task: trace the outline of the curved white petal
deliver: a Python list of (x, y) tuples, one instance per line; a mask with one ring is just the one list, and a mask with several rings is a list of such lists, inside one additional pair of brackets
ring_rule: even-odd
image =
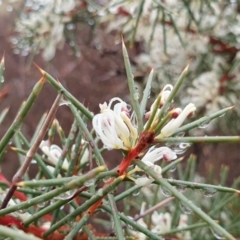
[(161, 133), (159, 137), (167, 137), (172, 135), (182, 124), (189, 114), (195, 111), (196, 109), (195, 105), (193, 103), (189, 103), (191, 104), (188, 104), (176, 119), (173, 119), (170, 121), (162, 128)]
[[(139, 186), (147, 186), (151, 184), (151, 183), (155, 180), (150, 177), (149, 177), (143, 176), (145, 177), (140, 177), (135, 180), (135, 183)], [(160, 166), (156, 165), (155, 165), (151, 162), (149, 161), (148, 161), (144, 162), (144, 163), (155, 171), (159, 177), (160, 178), (162, 177), (161, 172), (162, 174), (162, 168)], [(138, 171), (144, 171), (140, 169), (141, 168), (135, 167), (135, 170)]]
[[(125, 103), (122, 99), (118, 97), (116, 97), (112, 98), (109, 102), (108, 107), (110, 109), (112, 105), (113, 102), (115, 101), (119, 101), (121, 103)], [(115, 103), (115, 105), (116, 105), (116, 104)]]
[[(56, 164), (54, 165), (57, 165), (57, 161), (58, 163), (60, 157), (62, 153), (62, 149), (58, 146), (53, 144), (53, 145), (50, 146), (50, 151), (51, 157), (53, 154), (54, 158), (55, 156), (57, 160)], [(69, 166), (67, 159), (65, 158), (63, 162), (62, 167), (63, 169), (67, 170)]]
[(158, 147), (160, 148), (151, 147), (149, 150), (142, 159), (142, 161), (146, 163), (147, 162), (151, 162), (153, 163), (161, 159), (166, 155), (172, 160), (176, 159), (177, 157), (176, 153), (171, 150), (170, 148), (166, 147)]
[[(187, 227), (188, 226), (187, 222), (188, 224), (188, 216), (184, 214), (181, 214), (180, 217), (179, 224), (177, 228), (179, 228), (179, 229)], [(181, 239), (185, 239), (188, 240), (192, 239), (191, 236), (191, 235), (190, 231), (183, 231), (185, 232), (180, 232), (176, 235)]]
[(170, 84), (167, 84), (167, 86), (166, 84), (162, 90), (161, 95), (161, 105), (165, 104), (165, 103), (167, 100), (173, 88), (174, 87)]
[(118, 136), (116, 130), (114, 116), (112, 112), (110, 111), (106, 111), (108, 112), (103, 112), (105, 113), (95, 115), (92, 122), (94, 128), (97, 134), (102, 141), (104, 145), (108, 148), (121, 148), (125, 149), (121, 140)]

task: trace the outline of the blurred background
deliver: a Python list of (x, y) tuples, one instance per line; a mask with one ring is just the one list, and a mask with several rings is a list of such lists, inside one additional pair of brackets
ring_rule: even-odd
[[(60, 81), (71, 93), (94, 113), (99, 113), (99, 104), (109, 100), (113, 97), (119, 97), (130, 103), (126, 78), (121, 49), (121, 37), (123, 36), (129, 52), (134, 74), (140, 97), (151, 69), (154, 68), (155, 74), (149, 106), (162, 87), (167, 83), (174, 84), (187, 64), (191, 63), (189, 73), (174, 105), (182, 108), (191, 101), (199, 107), (194, 118), (212, 113), (220, 109), (234, 105), (234, 109), (223, 117), (213, 121), (208, 125), (187, 134), (194, 135), (240, 135), (240, 66), (240, 4), (236, 1), (210, 1), (206, 0), (196, 1), (178, 1), (170, 0), (160, 1), (152, 0), (132, 1), (82, 0), (56, 1), (40, 0), (10, 1), (2, 0), (0, 7), (0, 54), (5, 57), (5, 67), (4, 78), (1, 82), (0, 97), (0, 112), (9, 107), (8, 114), (0, 126), (0, 138), (4, 134), (12, 122), (23, 101), (27, 98), (35, 83), (40, 79), (41, 75), (33, 64), (35, 63)], [(239, 176), (240, 169), (239, 144), (194, 144), (188, 152), (197, 154), (198, 172), (204, 176), (210, 171), (214, 171), (214, 178), (218, 179), (221, 166), (226, 164), (230, 169), (231, 177), (228, 183), (232, 183), (233, 179)], [(57, 92), (50, 84), (46, 83), (40, 95), (23, 124), (22, 128), (27, 139), (31, 138), (42, 115), (48, 111), (53, 102)], [(3, 174), (10, 180), (18, 166), (17, 155), (9, 149), (4, 157), (2, 168)], [(70, 129), (73, 118), (66, 105), (58, 110), (57, 117), (66, 134)], [(120, 156), (107, 152), (109, 164), (113, 167), (117, 165), (117, 160), (113, 162), (112, 158), (120, 160)]]

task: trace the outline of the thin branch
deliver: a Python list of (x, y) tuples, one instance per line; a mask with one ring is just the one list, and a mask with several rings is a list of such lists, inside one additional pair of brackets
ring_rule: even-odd
[(1, 210), (5, 208), (12, 197), (14, 193), (17, 188), (16, 183), (22, 180), (23, 176), (26, 172), (27, 171), (32, 160), (39, 147), (41, 142), (45, 135), (49, 127), (52, 122), (58, 108), (62, 95), (60, 92), (55, 100), (52, 106), (44, 123), (41, 129), (32, 146), (27, 153), (26, 156), (25, 160), (18, 171), (17, 172), (13, 177), (12, 182), (12, 184), (3, 201), (1, 206)]

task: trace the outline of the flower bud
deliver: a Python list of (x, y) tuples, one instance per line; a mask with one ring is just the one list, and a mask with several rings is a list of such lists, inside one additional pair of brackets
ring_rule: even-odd
[[(48, 146), (48, 141), (42, 141), (40, 145), (40, 147), (44, 154), (46, 154), (48, 158), (48, 161), (54, 165), (55, 166), (56, 166), (62, 153), (62, 149), (58, 146), (53, 144), (54, 145)], [(65, 158), (63, 162), (62, 167), (63, 169), (67, 170), (69, 165), (67, 159)]]
[(174, 87), (170, 84), (166, 84), (168, 85), (165, 85), (160, 94), (161, 96), (160, 106), (159, 106), (160, 108), (164, 105), (168, 98), (173, 88)]
[(135, 180), (136, 185), (137, 185), (142, 187), (150, 185), (154, 180), (151, 178), (144, 177), (140, 177)]
[(160, 135), (158, 136), (159, 138), (168, 137), (172, 135), (182, 124), (186, 118), (187, 118), (189, 114), (195, 111), (196, 109), (195, 105), (193, 103), (189, 103), (179, 115), (176, 119), (173, 119), (168, 122), (162, 129)]

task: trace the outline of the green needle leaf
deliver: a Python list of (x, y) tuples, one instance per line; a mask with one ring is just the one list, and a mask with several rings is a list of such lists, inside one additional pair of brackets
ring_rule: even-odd
[(143, 92), (143, 96), (140, 104), (141, 116), (143, 118), (145, 111), (147, 103), (148, 100), (151, 92), (151, 86), (153, 78), (154, 72), (154, 70), (152, 69), (149, 75), (147, 83)]
[(174, 196), (180, 201), (184, 203), (188, 207), (203, 220), (210, 226), (215, 229), (218, 233), (230, 240), (235, 240), (235, 238), (228, 232), (222, 227), (213, 220), (209, 215), (205, 213), (192, 202), (180, 192), (175, 188), (165, 179), (161, 178), (151, 169), (143, 162), (141, 161), (135, 161), (136, 165), (143, 170), (150, 176), (159, 184), (163, 186), (171, 192), (173, 196)]
[(132, 103), (133, 108), (136, 115), (138, 126), (138, 131), (139, 133), (142, 132), (143, 128), (143, 124), (141, 114), (141, 112), (138, 99), (139, 99), (139, 94), (136, 89), (134, 82), (134, 77), (131, 68), (131, 66), (129, 58), (128, 53), (123, 40), (122, 41), (122, 48), (124, 61), (127, 75), (129, 89)]

